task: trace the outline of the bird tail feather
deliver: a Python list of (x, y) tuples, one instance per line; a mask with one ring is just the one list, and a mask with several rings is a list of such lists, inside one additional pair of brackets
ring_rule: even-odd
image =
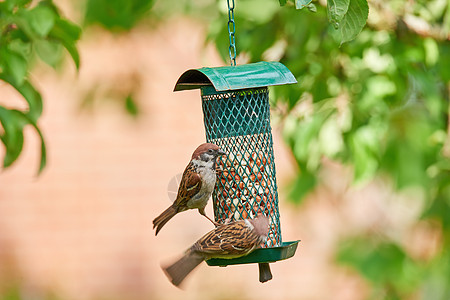
[(157, 217), (153, 220), (153, 228), (157, 228), (156, 229), (155, 235), (159, 234), (158, 233), (165, 224), (173, 217), (177, 214), (177, 211), (175, 207), (173, 206), (171, 206), (164, 211)]
[(259, 281), (262, 283), (266, 282), (272, 279), (272, 275), (269, 264), (267, 263), (259, 263)]
[(186, 276), (204, 260), (204, 258), (198, 255), (190, 253), (192, 254), (186, 254), (181, 258), (170, 266), (162, 268), (166, 275), (169, 279), (175, 286), (179, 286)]

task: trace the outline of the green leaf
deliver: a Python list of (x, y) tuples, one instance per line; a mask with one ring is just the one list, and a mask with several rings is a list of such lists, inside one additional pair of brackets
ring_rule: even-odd
[(337, 261), (342, 264), (348, 265), (359, 271), (363, 276), (376, 285), (381, 286), (385, 285), (394, 286), (398, 289), (404, 292), (414, 291), (414, 287), (421, 278), (421, 267), (408, 257), (404, 250), (394, 243), (377, 241), (374, 237), (364, 237), (359, 237), (345, 241), (340, 245), (337, 256)]
[(330, 157), (333, 157), (341, 151), (343, 150), (344, 146), (341, 129), (339, 127), (337, 119), (337, 116), (334, 114), (325, 121), (320, 130), (319, 136), (319, 140), (321, 152)]
[(39, 5), (33, 9), (28, 12), (29, 22), (33, 30), (41, 37), (45, 37), (49, 33), (53, 26), (55, 21), (55, 14), (50, 7)]
[(52, 41), (42, 39), (35, 42), (34, 45), (36, 52), (41, 59), (46, 63), (54, 68), (61, 62), (62, 56), (62, 47), (59, 43)]
[(23, 148), (24, 137), (23, 132), (24, 126), (31, 125), (34, 127), (40, 138), (41, 145), (40, 146), (41, 154), (38, 174), (40, 174), (46, 165), (46, 149), (43, 136), (35, 121), (31, 120), (29, 116), (18, 110), (9, 110), (1, 106), (0, 107), (0, 122), (3, 127), (4, 131), (3, 135), (0, 136), (3, 143), (6, 149), (3, 165), (5, 168), (11, 166), (18, 158)]
[(25, 81), (20, 85), (15, 83), (12, 78), (4, 75), (0, 75), (0, 80), (3, 80), (11, 84), (25, 99), (28, 102), (29, 108), (28, 112), (26, 113), (33, 122), (37, 122), (38, 119), (42, 113), (43, 107), (42, 98), (40, 94), (33, 86), (29, 81)]
[(317, 12), (317, 8), (316, 5), (311, 2), (311, 4), (310, 2), (307, 6), (307, 9), (311, 12), (315, 12), (313, 13)]
[[(425, 153), (425, 149), (420, 149), (409, 141), (398, 137), (397, 140), (393, 140), (386, 151), (386, 156), (389, 156), (390, 165), (389, 165), (391, 174), (394, 178), (396, 186), (399, 189), (409, 186), (416, 185), (426, 187), (429, 182), (429, 178), (426, 172)], [(419, 136), (420, 136), (420, 133), (415, 133)]]
[(368, 13), (369, 9), (368, 5), (367, 0), (350, 0), (347, 12), (342, 20), (342, 25), (340, 26), (341, 34), (341, 45), (346, 42), (353, 40), (361, 31), (365, 25), (368, 17)]
[(41, 141), (41, 149), (40, 162), (38, 171), (38, 175), (41, 174), (44, 169), (46, 165), (47, 160), (45, 159), (47, 158), (46, 147), (45, 143), (44, 138), (41, 131), (40, 130), (37, 126), (34, 126), (35, 130), (37, 130), (38, 133)]
[(442, 225), (447, 232), (450, 230), (450, 175), (450, 171), (447, 170), (436, 177), (436, 185), (434, 185), (438, 188), (434, 191), (431, 203), (428, 206), (422, 213), (422, 219), (426, 219), (441, 220)]
[(40, 146), (41, 153), (40, 154), (40, 161), (37, 175), (38, 175), (42, 172), (46, 165), (47, 160), (46, 159), (47, 155), (46, 152), (46, 148), (44, 139), (43, 135), (41, 131), (35, 122), (28, 117), (27, 115), (23, 114), (24, 119), (26, 119), (30, 125), (32, 125), (36, 131), (39, 136), (41, 145)]
[(22, 151), (24, 138), (23, 133), (23, 128), (24, 124), (20, 118), (12, 111), (0, 106), (0, 122), (3, 126), (4, 132), (1, 139), (4, 145), (6, 150), (5, 155), (3, 162), (3, 167), (8, 167), (12, 165), (17, 159)]
[(42, 115), (43, 107), (42, 98), (40, 94), (33, 86), (30, 82), (26, 81), (19, 87), (15, 87), (22, 95), (25, 98), (29, 105), (29, 110), (26, 114), (32, 121), (33, 122), (37, 122), (38, 118)]
[(80, 65), (80, 60), (79, 53), (76, 47), (76, 44), (74, 43), (66, 43), (62, 42), (64, 46), (71, 56), (74, 62), (77, 69), (79, 69)]
[(80, 61), (79, 54), (75, 42), (80, 38), (81, 30), (78, 26), (68, 21), (60, 19), (57, 19), (54, 26), (50, 32), (48, 36), (62, 43), (71, 56), (75, 64), (77, 69), (79, 69)]
[[(55, 27), (56, 35), (60, 37), (64, 37), (64, 39), (70, 40), (73, 42), (78, 40), (81, 36), (81, 28), (77, 25), (67, 20), (59, 18), (55, 22)], [(52, 32), (54, 32), (53, 29)]]
[(317, 115), (309, 119), (303, 121), (296, 126), (295, 132), (293, 138), (294, 143), (293, 150), (296, 158), (300, 160), (306, 160), (311, 157), (311, 145), (313, 142), (317, 143), (319, 132), (324, 120), (321, 116)]
[(355, 183), (359, 183), (368, 180), (372, 179), (376, 172), (378, 168), (379, 163), (376, 155), (380, 152), (379, 145), (379, 139), (376, 130), (369, 126), (365, 126), (359, 128), (353, 135), (351, 139), (350, 147), (352, 151), (353, 155), (354, 165), (354, 179)]
[(289, 184), (288, 189), (290, 190), (288, 193), (289, 199), (298, 204), (304, 199), (307, 194), (313, 190), (317, 183), (316, 177), (311, 173), (305, 170), (307, 169), (301, 167), (302, 169), (295, 180)]
[(129, 30), (150, 11), (155, 0), (88, 0), (86, 4), (85, 23), (90, 24), (97, 23), (112, 31), (115, 30)]
[(450, 254), (449, 247), (444, 246), (440, 254), (430, 262), (430, 266), (422, 284), (421, 289), (422, 299), (450, 299), (450, 287), (448, 283), (448, 278), (450, 278)]
[(19, 54), (13, 51), (10, 51), (5, 49), (2, 54), (2, 58), (3, 58), (6, 64), (7, 70), (7, 75), (9, 73), (15, 85), (20, 85), (24, 82), (26, 74), (27, 74), (28, 68), (27, 62), (25, 58)]
[(138, 116), (139, 112), (139, 107), (138, 107), (136, 102), (131, 94), (126, 98), (125, 103), (125, 107), (127, 112), (134, 117)]
[(350, 0), (328, 0), (327, 3), (327, 12), (329, 22), (337, 29), (339, 28), (341, 22), (348, 10)]
[(296, 9), (303, 9), (305, 7), (309, 7), (309, 4), (313, 1), (311, 0), (297, 0), (295, 1)]
[(25, 10), (19, 10), (19, 12), (11, 17), (11, 22), (17, 26), (20, 30), (20, 31), (23, 35), (22, 39), (28, 43), (32, 40), (34, 40), (40, 38), (38, 34), (33, 29), (31, 24), (30, 23), (29, 12)]
[[(252, 23), (263, 24), (265, 27), (273, 17), (277, 13), (280, 8), (276, 3), (272, 1), (262, 0), (248, 0), (238, 4), (241, 11), (239, 16), (247, 19), (252, 20)], [(255, 36), (249, 36), (250, 39)], [(252, 34), (255, 35), (255, 33)]]
[(279, 0), (280, 6), (285, 6), (287, 2), (287, 0)]
[(439, 49), (437, 44), (436, 41), (430, 38), (426, 38), (424, 41), (424, 46), (426, 57), (425, 56), (425, 61), (428, 66), (432, 66), (436, 64), (439, 60)]
[(7, 44), (7, 48), (11, 51), (17, 53), (25, 58), (26, 58), (30, 57), (31, 51), (31, 43), (27, 42), (25, 42), (22, 40), (17, 38), (12, 40)]

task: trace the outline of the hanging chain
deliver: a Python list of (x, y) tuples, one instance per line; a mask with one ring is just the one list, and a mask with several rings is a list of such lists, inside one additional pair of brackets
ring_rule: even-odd
[(229, 17), (228, 24), (228, 29), (230, 46), (229, 47), (229, 54), (231, 66), (235, 66), (236, 64), (236, 55), (235, 34), (235, 30), (234, 11), (235, 5), (234, 0), (227, 0), (228, 8), (228, 19)]

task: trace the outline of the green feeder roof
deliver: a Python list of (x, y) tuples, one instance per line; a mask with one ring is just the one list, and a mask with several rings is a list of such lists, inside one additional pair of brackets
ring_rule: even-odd
[(243, 89), (297, 83), (297, 81), (289, 69), (279, 62), (260, 62), (256, 63), (234, 66), (228, 66), (211, 68), (207, 67), (198, 69), (192, 69), (184, 72), (178, 80), (175, 86), (174, 91), (194, 89), (211, 85), (218, 91), (236, 90)]

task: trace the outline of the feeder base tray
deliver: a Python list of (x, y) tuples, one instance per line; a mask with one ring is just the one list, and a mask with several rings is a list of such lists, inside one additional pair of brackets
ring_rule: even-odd
[(300, 240), (295, 241), (287, 242), (282, 242), (281, 246), (269, 248), (260, 248), (255, 250), (249, 254), (245, 256), (237, 258), (231, 259), (215, 258), (207, 260), (206, 263), (210, 266), (220, 266), (224, 267), (230, 265), (242, 264), (259, 263), (270, 263), (291, 258), (295, 254), (298, 244)]

